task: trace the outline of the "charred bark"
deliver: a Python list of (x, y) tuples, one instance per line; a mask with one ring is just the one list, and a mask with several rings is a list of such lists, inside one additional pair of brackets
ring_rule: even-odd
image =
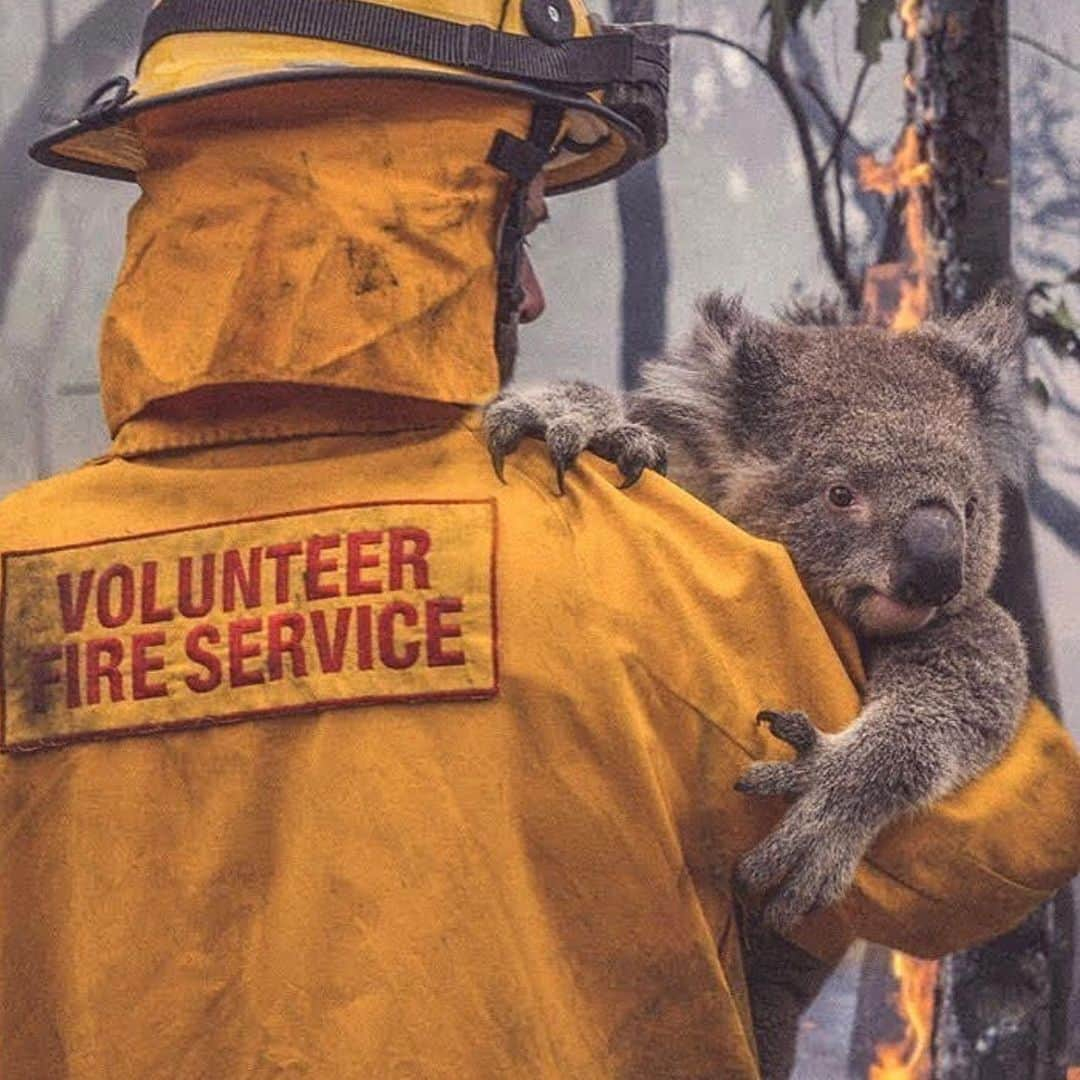
[[(918, 40), (912, 52), (916, 117), (934, 175), (929, 192), (929, 229), (938, 254), (937, 307), (945, 313), (959, 313), (1011, 281), (1009, 94), (1007, 0), (923, 0)], [(1040, 909), (1009, 935), (943, 961), (938, 989), (935, 1034), (935, 1076), (940, 1080), (991, 1078), (1006, 1080), (1048, 1080), (1065, 1077), (1064, 1015), (1068, 1000), (1073, 908), (1065, 895)], [(995, 593), (1020, 621), (1029, 644), (1033, 691), (1052, 702), (1054, 697), (1026, 505), (1020, 492), (1008, 491), (1005, 500), (1004, 558)]]

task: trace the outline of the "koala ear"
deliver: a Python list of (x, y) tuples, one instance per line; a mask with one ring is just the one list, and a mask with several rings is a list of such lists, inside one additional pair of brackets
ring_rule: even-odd
[(750, 314), (745, 310), (741, 298), (716, 291), (702, 296), (697, 303), (699, 318), (692, 336), (692, 348), (698, 357), (705, 357), (718, 376), (720, 397), (727, 402), (730, 430), (744, 445), (753, 444), (758, 431), (763, 430), (777, 392), (782, 384), (778, 351), (773, 342), (777, 330), (773, 325)]
[(698, 300), (699, 318), (687, 338), (643, 370), (643, 388), (635, 396), (646, 414), (662, 415), (668, 432), (679, 431), (686, 447), (709, 446), (720, 436), (743, 448), (771, 447), (773, 440), (762, 437), (772, 431), (770, 420), (777, 391), (782, 385), (778, 350), (772, 340), (777, 328), (746, 313), (740, 299), (715, 292)]
[(762, 320), (747, 318), (741, 323), (730, 344), (729, 391), (732, 403), (734, 426), (743, 444), (767, 453), (775, 440), (767, 437), (773, 432), (786, 379), (783, 361), (785, 351), (781, 327)]
[(698, 297), (696, 305), (697, 311), (703, 323), (712, 331), (725, 340), (730, 341), (735, 328), (749, 317), (745, 311), (740, 297), (728, 295), (719, 290)]
[(1021, 482), (1026, 474), (1030, 458), (1031, 436), (1026, 414), (1023, 345), (1027, 334), (1025, 317), (1019, 306), (998, 293), (960, 317), (930, 321), (923, 329), (932, 339), (943, 362), (958, 375), (972, 393), (981, 418), (983, 432), (995, 461), (1005, 476), (1015, 482)]

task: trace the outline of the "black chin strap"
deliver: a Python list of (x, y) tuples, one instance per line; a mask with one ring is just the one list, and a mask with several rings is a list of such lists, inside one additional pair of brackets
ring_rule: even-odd
[(528, 135), (523, 139), (501, 130), (496, 134), (487, 161), (511, 177), (513, 182), (503, 222), (497, 255), (498, 287), (495, 326), (495, 343), (501, 382), (505, 383), (512, 373), (517, 353), (517, 331), (519, 311), (525, 298), (521, 276), (526, 229), (528, 188), (550, 158), (563, 119), (564, 108), (539, 103), (534, 107)]

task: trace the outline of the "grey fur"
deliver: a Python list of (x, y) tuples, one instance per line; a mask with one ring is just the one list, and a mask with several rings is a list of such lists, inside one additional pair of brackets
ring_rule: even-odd
[[(701, 300), (697, 325), (681, 345), (646, 368), (643, 388), (624, 401), (598, 388), (576, 383), (503, 396), (488, 410), (488, 438), (497, 461), (525, 435), (547, 436), (560, 478), (584, 447), (619, 463), (630, 482), (660, 458), (653, 432), (665, 440), (673, 479), (748, 531), (785, 543), (812, 596), (838, 611), (857, 632), (867, 661), (869, 683), (861, 716), (839, 736), (820, 733), (800, 714), (765, 716), (775, 734), (797, 748), (795, 762), (754, 765), (739, 782), (744, 793), (791, 796), (795, 801), (781, 825), (738, 865), (738, 884), (769, 895), (763, 916), (776, 930), (788, 930), (801, 915), (841, 898), (871, 840), (891, 821), (956, 789), (995, 761), (1012, 737), (1027, 694), (1025, 653), (1017, 626), (987, 595), (998, 560), (1001, 480), (1018, 477), (1028, 454), (1018, 351), (1023, 327), (1011, 306), (994, 300), (971, 314), (899, 335), (868, 326), (829, 326), (767, 322), (746, 314), (739, 300), (716, 293)], [(926, 560), (913, 572), (901, 538), (920, 515), (951, 523), (958, 591), (925, 589), (926, 603), (894, 604), (900, 582), (923, 575)], [(828, 493), (840, 484), (854, 490), (860, 503), (851, 509), (830, 506)], [(926, 625), (914, 625), (919, 611), (930, 612)], [(932, 558), (945, 562), (949, 553), (935, 549)]]

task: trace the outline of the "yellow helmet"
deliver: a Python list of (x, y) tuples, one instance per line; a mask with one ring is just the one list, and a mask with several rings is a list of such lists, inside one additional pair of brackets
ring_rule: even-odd
[(670, 61), (665, 26), (613, 27), (589, 16), (582, 0), (267, 0), (159, 0), (146, 21), (135, 81), (119, 75), (96, 90), (76, 121), (34, 143), (30, 154), (44, 165), (132, 181), (147, 160), (132, 117), (144, 111), (217, 94), (256, 94), (266, 84), (334, 79), (405, 79), (463, 84), (534, 101), (537, 120), (527, 144), (493, 146), (492, 162), (521, 181), (543, 168), (549, 194), (599, 184), (659, 150), (666, 139), (666, 103)]

